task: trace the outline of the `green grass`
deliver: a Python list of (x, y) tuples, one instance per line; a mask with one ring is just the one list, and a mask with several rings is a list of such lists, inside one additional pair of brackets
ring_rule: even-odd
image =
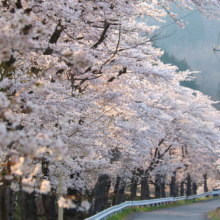
[[(131, 214), (132, 214), (136, 212), (146, 212), (151, 211), (162, 208), (167, 208), (179, 206), (191, 204), (198, 201), (203, 201), (212, 198), (208, 198), (200, 199), (200, 198), (197, 200), (183, 200), (171, 203), (166, 205), (162, 205), (149, 207), (135, 207), (127, 208), (123, 210), (119, 213), (116, 215), (115, 215), (112, 216), (106, 219), (110, 220), (123, 220)], [(215, 220), (219, 220), (220, 218), (216, 219), (212, 219)]]
[(220, 220), (220, 207), (219, 207), (214, 211), (212, 211), (210, 212), (208, 217), (212, 219), (213, 220)]

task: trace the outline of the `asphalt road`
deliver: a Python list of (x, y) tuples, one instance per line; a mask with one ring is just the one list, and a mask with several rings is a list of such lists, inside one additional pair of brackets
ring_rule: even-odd
[(209, 211), (214, 210), (218, 207), (220, 207), (220, 200), (218, 197), (217, 199), (213, 199), (199, 202), (193, 204), (182, 206), (170, 208), (166, 208), (160, 209), (154, 211), (138, 213), (134, 214), (126, 219), (129, 220), (211, 220), (207, 217)]

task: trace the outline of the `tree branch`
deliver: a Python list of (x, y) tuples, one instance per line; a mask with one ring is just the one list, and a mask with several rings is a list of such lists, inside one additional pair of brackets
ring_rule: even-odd
[[(59, 20), (55, 30), (51, 37), (49, 41), (50, 44), (54, 44), (57, 43), (58, 40), (64, 28), (61, 24), (61, 20)], [(46, 55), (51, 55), (53, 53), (53, 49), (52, 49), (49, 47), (48, 47), (43, 54)]]
[(97, 43), (96, 43), (90, 48), (97, 48), (98, 46), (99, 45), (104, 41), (107, 36), (106, 37), (106, 33), (110, 26), (110, 22), (109, 24), (105, 19), (104, 29)]

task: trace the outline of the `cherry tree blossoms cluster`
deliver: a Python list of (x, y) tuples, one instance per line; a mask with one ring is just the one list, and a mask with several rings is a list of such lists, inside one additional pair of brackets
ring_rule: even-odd
[[(175, 175), (181, 181), (194, 172), (195, 182), (208, 173), (214, 176), (213, 165), (217, 159), (220, 137), (219, 129), (220, 123), (219, 113), (212, 107), (213, 102), (199, 92), (180, 86), (180, 82), (190, 78), (191, 71), (179, 72), (177, 67), (163, 64), (159, 59), (163, 52), (153, 47), (149, 37), (158, 27), (148, 25), (146, 21), (138, 22), (140, 17), (151, 17), (161, 22), (168, 13), (174, 20), (178, 17), (172, 13), (171, 3), (175, 2), (178, 7), (189, 9), (196, 7), (209, 18), (218, 18), (220, 13), (220, 3), (214, 0), (183, 0), (179, 1), (165, 0), (140, 1), (136, 0), (21, 0), (1, 0), (0, 5), (0, 141), (1, 172), (0, 183), (9, 182), (16, 192), (21, 185), (24, 191), (31, 193), (36, 190), (44, 194), (58, 190), (58, 174), (61, 169), (64, 175), (64, 195), (68, 194), (73, 189), (86, 193), (93, 191), (98, 179), (105, 175), (117, 182), (118, 178), (132, 178), (135, 172), (140, 179), (151, 178), (156, 184), (159, 176), (166, 181)], [(65, 208), (77, 208), (72, 199), (61, 197), (58, 203)], [(81, 209), (89, 209), (88, 203), (82, 202)]]

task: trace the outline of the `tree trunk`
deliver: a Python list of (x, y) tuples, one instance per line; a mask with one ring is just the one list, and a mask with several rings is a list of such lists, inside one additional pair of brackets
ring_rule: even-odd
[[(46, 217), (47, 220), (50, 220), (57, 219), (56, 202), (56, 194), (55, 190), (53, 190), (48, 194), (42, 194), (41, 196), (44, 209)], [(42, 172), (46, 178), (47, 177), (49, 176), (49, 172), (48, 165), (49, 167), (49, 162), (46, 158), (42, 158)]]
[(150, 198), (149, 184), (148, 181), (148, 173), (147, 175), (141, 178), (141, 200), (145, 200)]
[(90, 208), (88, 212), (90, 217), (91, 216), (93, 215), (94, 201), (93, 203), (94, 195), (94, 190), (90, 191), (92, 192), (87, 191), (87, 195), (88, 201), (90, 204)]
[(109, 192), (111, 185), (111, 181), (109, 177), (109, 176), (106, 175), (106, 180), (104, 192), (103, 205), (104, 203), (104, 209), (106, 209), (110, 207), (109, 200)]
[(35, 192), (29, 193), (25, 192), (21, 190), (20, 191), (19, 201), (21, 213), (21, 219), (24, 220), (37, 220), (37, 207), (35, 201)]
[(57, 218), (56, 201), (56, 193), (55, 191), (51, 193), (52, 194), (46, 195), (42, 194), (42, 201), (46, 216), (47, 220), (52, 220)]
[(112, 206), (116, 205), (118, 199), (118, 195), (120, 182), (121, 177), (117, 176), (116, 183), (114, 188), (114, 192), (113, 197)]
[(118, 176), (116, 182), (114, 189), (113, 201), (112, 204), (113, 206), (121, 203), (125, 201), (125, 199), (124, 192), (126, 183), (122, 178)]
[(14, 217), (16, 202), (16, 194), (10, 187), (9, 189), (9, 212), (10, 220), (16, 220)]
[(207, 181), (207, 174), (205, 174), (203, 175), (204, 181), (204, 192), (208, 192)]
[(197, 184), (193, 182), (193, 188), (192, 186), (193, 190), (191, 191), (193, 191), (193, 195), (197, 195)]
[(6, 182), (3, 178), (3, 183), (4, 184), (0, 185), (0, 220), (13, 220), (15, 219), (14, 216), (16, 201), (16, 195), (14, 191), (10, 189), (11, 182), (7, 181)]
[(191, 196), (192, 195), (191, 190), (191, 178), (189, 174), (188, 173), (187, 180), (187, 185), (186, 194), (187, 196)]
[(158, 173), (155, 178), (155, 198), (160, 198), (161, 193), (161, 189), (160, 176)]
[(131, 199), (130, 197), (131, 201), (135, 201), (137, 194), (136, 196), (137, 192), (137, 185), (138, 181), (136, 177), (133, 176), (132, 178), (131, 185), (131, 190), (130, 188), (131, 195)]
[(121, 203), (125, 202), (125, 192), (124, 194), (125, 191), (126, 181), (121, 178), (120, 182), (119, 193), (117, 204), (121, 204)]
[(170, 197), (176, 197), (176, 172), (174, 172), (172, 178), (171, 176), (170, 190)]
[(56, 219), (56, 196), (52, 195), (53, 196), (47, 195), (42, 194), (42, 201), (46, 216), (46, 218), (47, 220), (51, 220)]
[(95, 214), (104, 210), (104, 204), (108, 202), (108, 198), (106, 198), (104, 197), (106, 196), (108, 197), (108, 191), (110, 187), (109, 185), (109, 181), (110, 181), (108, 176), (106, 175), (100, 175), (96, 184), (95, 195), (94, 213)]
[(175, 189), (176, 193), (176, 197), (180, 196), (179, 195), (179, 182), (177, 182), (176, 185)]
[(184, 181), (181, 181), (180, 186), (180, 196), (184, 196)]
[[(79, 220), (84, 219), (83, 212), (81, 211), (77, 211), (77, 208), (72, 208), (70, 209), (64, 209), (64, 220)], [(68, 196), (73, 196), (76, 198), (72, 201), (77, 205), (75, 206), (80, 206), (81, 204), (82, 197), (81, 193), (77, 190), (76, 189), (68, 188), (67, 195)]]
[(161, 196), (162, 198), (166, 198), (165, 187), (165, 183), (164, 180), (161, 184)]
[(3, 181), (3, 185), (0, 185), (0, 220), (7, 220), (11, 219), (9, 217), (9, 208), (10, 204), (9, 199), (9, 191), (10, 189), (8, 183), (5, 181)]

